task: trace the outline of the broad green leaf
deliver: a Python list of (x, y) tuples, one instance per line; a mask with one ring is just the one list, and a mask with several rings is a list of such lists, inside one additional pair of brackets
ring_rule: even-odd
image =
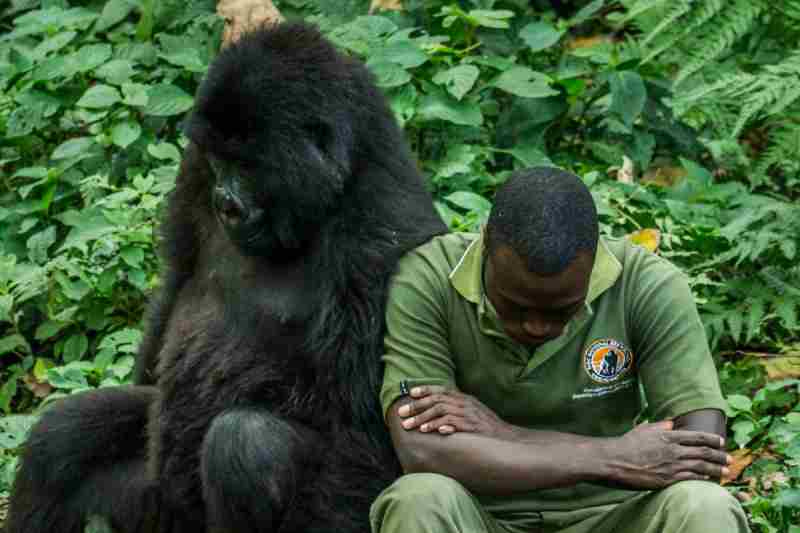
[(181, 158), (180, 152), (173, 144), (166, 142), (162, 142), (160, 143), (148, 145), (147, 150), (149, 154), (158, 159), (163, 160), (169, 160), (179, 162)]
[(56, 55), (42, 61), (31, 74), (32, 79), (39, 81), (48, 81), (60, 77), (66, 77), (71, 76), (74, 72), (74, 62), (69, 60), (66, 56)]
[(120, 249), (120, 254), (122, 258), (129, 266), (134, 267), (140, 267), (144, 259), (144, 252), (141, 247), (133, 246), (128, 246)]
[(121, 379), (127, 378), (131, 373), (135, 365), (135, 360), (133, 356), (127, 355), (120, 358), (110, 366), (111, 372), (117, 377)]
[(161, 84), (150, 87), (147, 94), (148, 101), (144, 111), (146, 114), (156, 116), (168, 116), (177, 115), (183, 113), (191, 108), (193, 104), (193, 97), (175, 85), (169, 84)]
[(428, 61), (428, 55), (424, 52), (413, 42), (407, 40), (389, 43), (370, 56), (369, 61), (377, 63), (386, 62), (394, 63), (401, 66), (406, 69), (418, 67)]
[(483, 117), (479, 105), (475, 103), (465, 100), (459, 101), (454, 99), (446, 93), (437, 91), (430, 94), (424, 95), (420, 101), (418, 112), (419, 116), (426, 120), (430, 120), (439, 119), (456, 124), (468, 126), (479, 126), (483, 124)]
[(68, 44), (77, 36), (77, 32), (71, 31), (65, 31), (57, 34), (44, 40), (35, 47), (33, 51), (34, 57), (43, 58), (50, 53), (59, 50)]
[(58, 146), (50, 156), (54, 159), (64, 159), (76, 157), (84, 154), (92, 149), (96, 144), (94, 138), (90, 137), (81, 137), (66, 141)]
[(482, 196), (469, 191), (458, 191), (448, 195), (444, 199), (452, 204), (464, 209), (480, 213), (488, 213), (491, 209), (492, 205), (491, 202)]
[(124, 98), (123, 102), (127, 105), (138, 107), (145, 107), (148, 103), (148, 93), (150, 86), (138, 83), (124, 83), (121, 88)]
[(34, 336), (36, 340), (41, 341), (47, 340), (53, 337), (68, 325), (66, 323), (49, 320), (42, 323), (36, 328)]
[(100, 349), (112, 349), (119, 352), (132, 354), (135, 353), (143, 337), (142, 332), (131, 328), (124, 328), (107, 335), (103, 338), (98, 347)]
[(14, 297), (10, 293), (5, 295), (0, 295), (0, 322), (9, 322), (13, 321), (12, 312), (14, 301)]
[(646, 88), (640, 75), (633, 71), (614, 72), (610, 77), (611, 94), (612, 100), (609, 111), (619, 116), (625, 125), (630, 129), (643, 110), (646, 102), (647, 96)]
[(105, 5), (101, 14), (95, 25), (96, 31), (103, 31), (122, 21), (132, 12), (135, 7), (134, 3), (124, 0), (109, 0)]
[(510, 27), (508, 20), (514, 17), (514, 12), (509, 10), (471, 10), (468, 14), (470, 18), (474, 19), (478, 25), (489, 28), (502, 29), (506, 29)]
[(60, 272), (54, 276), (62, 290), (64, 295), (71, 300), (78, 302), (83, 299), (86, 295), (90, 293), (92, 289), (84, 280), (80, 279), (72, 280), (62, 272)]
[(463, 65), (463, 64), (438, 73), (437, 73), (431, 81), (440, 85), (444, 85), (448, 92), (461, 101), (464, 95), (472, 89), (480, 74), (480, 70), (476, 67), (472, 65)]
[(191, 72), (202, 73), (206, 71), (208, 66), (201, 57), (199, 50), (191, 48), (182, 48), (184, 49), (159, 54), (159, 57), (172, 64), (183, 68)]
[(551, 79), (546, 75), (535, 71), (527, 67), (517, 66), (503, 73), (492, 82), (492, 85), (504, 91), (518, 96), (530, 98), (543, 98), (551, 96), (558, 95), (558, 91), (552, 89), (549, 85)]
[(546, 22), (535, 22), (525, 26), (519, 33), (519, 37), (523, 40), (530, 49), (535, 52), (546, 49), (556, 44), (564, 34), (564, 30), (558, 30), (552, 25)]
[(733, 440), (740, 448), (745, 446), (750, 440), (756, 428), (754, 423), (749, 420), (736, 420), (731, 427), (734, 433)]
[(800, 508), (800, 488), (787, 488), (782, 490), (773, 500), (778, 506), (794, 508)]
[(64, 362), (68, 363), (82, 359), (85, 353), (87, 352), (89, 344), (86, 335), (82, 334), (76, 334), (78, 335), (73, 335), (64, 343), (63, 358)]
[(520, 144), (507, 151), (511, 154), (526, 167), (539, 166), (555, 166), (551, 160), (539, 145), (530, 145)]
[(6, 126), (7, 130), (5, 136), (9, 138), (22, 137), (46, 126), (48, 123), (45, 119), (41, 107), (37, 106), (23, 106), (21, 105), (12, 111), (8, 117)]
[(77, 218), (69, 214), (74, 212), (69, 212), (65, 213), (59, 217), (65, 224), (73, 226), (58, 251), (64, 251), (74, 247), (86, 254), (88, 243), (96, 240), (104, 236), (113, 232), (116, 228), (111, 222), (109, 222), (100, 209), (94, 208), (89, 208), (77, 214)]
[(95, 44), (81, 47), (71, 58), (71, 62), (74, 63), (76, 72), (86, 72), (106, 63), (111, 58), (112, 50), (111, 46), (107, 44)]
[(418, 92), (412, 83), (391, 91), (387, 91), (391, 108), (400, 126), (403, 127), (407, 121), (411, 120), (416, 113), (418, 97)]
[(48, 257), (48, 250), (56, 241), (56, 230), (55, 226), (51, 226), (46, 229), (31, 236), (27, 241), (26, 245), (28, 249), (31, 261), (41, 264), (47, 263)]
[(28, 90), (15, 97), (16, 102), (25, 107), (34, 107), (39, 108), (43, 117), (47, 118), (55, 114), (62, 106), (62, 99), (40, 90)]
[(89, 88), (79, 100), (76, 105), (83, 107), (96, 109), (109, 107), (117, 102), (121, 101), (121, 97), (118, 91), (113, 87), (101, 84), (97, 84)]
[(38, 416), (28, 415), (15, 415), (3, 417), (0, 421), (0, 450), (13, 450), (20, 447), (25, 441), (30, 430), (38, 419)]
[(11, 334), (0, 339), (0, 356), (14, 351), (20, 348), (26, 353), (30, 353), (31, 350), (29, 344), (23, 336), (18, 334)]
[(458, 174), (466, 174), (471, 172), (471, 165), (475, 160), (480, 152), (480, 148), (472, 145), (464, 144), (458, 144), (451, 147), (437, 169), (437, 176), (441, 178), (448, 178)]
[(384, 88), (388, 88), (400, 86), (408, 83), (411, 79), (411, 75), (398, 64), (387, 62), (379, 63), (368, 63), (368, 67), (375, 77), (377, 85)]
[(122, 148), (125, 148), (134, 142), (140, 137), (142, 129), (138, 122), (131, 120), (126, 120), (126, 121), (118, 123), (112, 128), (111, 137), (114, 144)]
[(88, 388), (88, 383), (82, 372), (76, 367), (65, 366), (49, 369), (47, 373), (47, 380), (53, 387), (70, 390)]
[(133, 286), (142, 291), (146, 291), (148, 288), (147, 281), (147, 277), (144, 271), (137, 269), (131, 269), (126, 272), (127, 278), (128, 280)]
[(729, 406), (738, 411), (750, 412), (752, 408), (752, 401), (746, 396), (735, 394), (726, 396), (726, 400)]
[(99, 78), (103, 79), (115, 85), (121, 85), (130, 79), (136, 72), (134, 68), (134, 63), (128, 60), (118, 59), (106, 63), (95, 70), (95, 75)]

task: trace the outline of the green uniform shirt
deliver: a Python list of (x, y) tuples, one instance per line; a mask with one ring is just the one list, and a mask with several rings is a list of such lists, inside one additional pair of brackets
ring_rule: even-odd
[[(533, 349), (518, 344), (503, 333), (502, 326), (482, 287), (483, 239), (477, 234), (454, 233), (438, 237), (407, 254), (401, 261), (389, 293), (385, 347), (385, 373), (380, 397), (384, 412), (401, 396), (400, 382), (405, 380), (410, 386), (426, 384), (444, 385), (477, 397), (507, 423), (533, 429), (546, 429), (593, 436), (619, 436), (632, 428), (646, 401), (657, 420), (705, 408), (723, 409), (724, 404), (704, 330), (685, 276), (667, 261), (624, 240), (600, 238), (585, 307), (571, 319), (561, 336)], [(481, 497), (480, 501), (491, 511), (513, 515), (530, 511), (567, 510), (621, 501), (634, 493), (581, 483), (575, 487), (534, 491), (505, 498)]]

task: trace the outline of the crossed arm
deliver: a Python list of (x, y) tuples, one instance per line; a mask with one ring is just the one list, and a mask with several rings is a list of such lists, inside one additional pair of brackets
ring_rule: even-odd
[(724, 449), (725, 417), (720, 411), (713, 409), (698, 410), (672, 420), (640, 425), (624, 435), (614, 438), (590, 437), (560, 432), (531, 430), (506, 423), (474, 397), (438, 386), (423, 386), (412, 389), (411, 395), (398, 399), (389, 409), (387, 420), (396, 451), (406, 472), (435, 472), (454, 478), (475, 493), (499, 495), (528, 490), (563, 487), (583, 481), (624, 488), (644, 490), (661, 488), (682, 480), (717, 480), (726, 473), (731, 459)]

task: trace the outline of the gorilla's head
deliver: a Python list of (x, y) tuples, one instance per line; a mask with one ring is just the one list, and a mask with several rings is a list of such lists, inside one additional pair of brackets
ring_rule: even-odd
[(237, 246), (247, 255), (268, 256), (273, 260), (287, 260), (301, 254), (325, 220), (341, 207), (342, 197), (353, 175), (357, 103), (350, 95), (362, 93), (366, 69), (354, 67), (354, 62), (336, 51), (314, 27), (302, 24), (287, 24), (276, 28), (260, 29), (246, 35), (219, 54), (197, 92), (195, 108), (186, 125), (185, 132), (206, 156), (215, 177), (211, 193), (213, 208), (219, 223)]

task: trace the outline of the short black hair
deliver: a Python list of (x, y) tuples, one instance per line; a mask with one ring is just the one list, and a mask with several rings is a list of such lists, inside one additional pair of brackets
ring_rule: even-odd
[(593, 256), (596, 251), (599, 232), (597, 213), (590, 191), (578, 176), (562, 169), (542, 166), (515, 171), (497, 191), (486, 229), (487, 252), (494, 250), (500, 244), (509, 245), (527, 264), (530, 272), (542, 275), (551, 275), (563, 272), (580, 252), (589, 251)]

